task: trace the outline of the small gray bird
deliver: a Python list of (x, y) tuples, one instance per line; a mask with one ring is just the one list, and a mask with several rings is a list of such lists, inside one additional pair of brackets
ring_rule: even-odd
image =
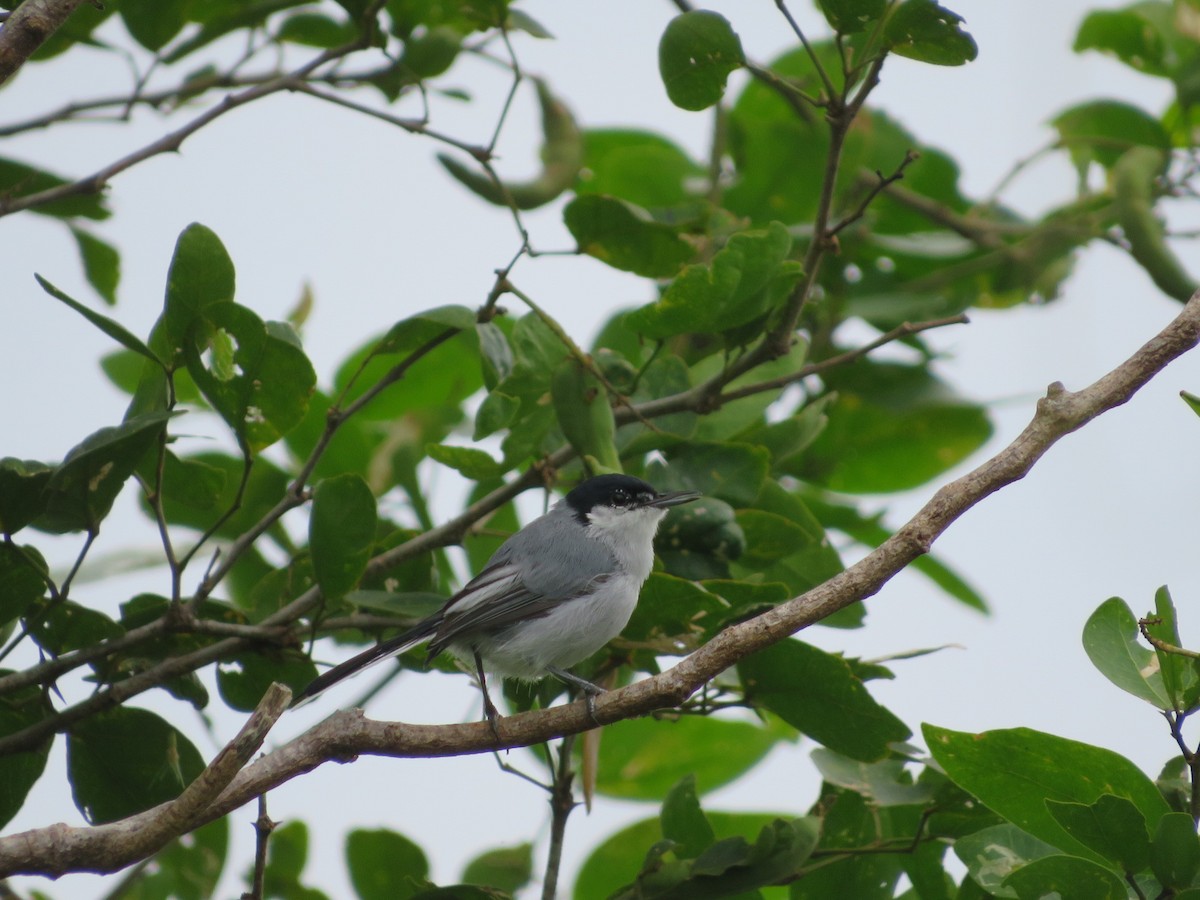
[(649, 483), (630, 476), (615, 474), (590, 478), (573, 489), (548, 512), (505, 540), (483, 569), (438, 611), (408, 630), (336, 666), (314, 679), (293, 701), (296, 706), (372, 664), (428, 639), (429, 661), (446, 649), (476, 667), (484, 697), (485, 713), (495, 731), (498, 713), (488, 694), (484, 670), (501, 676), (534, 681), (552, 675), (584, 691), (590, 711), (594, 696), (604, 691), (566, 669), (591, 655), (622, 631), (633, 613), (641, 588), (653, 568), (653, 538), (668, 508), (698, 499), (697, 491), (659, 493)]

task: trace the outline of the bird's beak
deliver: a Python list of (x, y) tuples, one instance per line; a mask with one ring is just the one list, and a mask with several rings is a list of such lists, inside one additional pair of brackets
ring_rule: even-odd
[(644, 505), (647, 507), (664, 509), (691, 502), (702, 496), (701, 492), (693, 490), (679, 491), (662, 493)]

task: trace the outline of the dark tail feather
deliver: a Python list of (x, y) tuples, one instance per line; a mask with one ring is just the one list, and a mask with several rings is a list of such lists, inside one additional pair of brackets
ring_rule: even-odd
[(335, 684), (354, 675), (377, 662), (398, 654), (411, 646), (429, 638), (436, 630), (440, 622), (440, 617), (434, 615), (405, 632), (379, 644), (337, 665), (312, 680), (292, 701), (291, 707), (294, 708), (310, 701), (325, 690)]

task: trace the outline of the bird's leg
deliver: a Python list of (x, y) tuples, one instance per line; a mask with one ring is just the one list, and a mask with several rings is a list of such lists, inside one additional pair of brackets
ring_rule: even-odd
[(584, 694), (585, 703), (589, 716), (596, 725), (600, 725), (595, 713), (595, 696), (605, 693), (605, 689), (564, 669), (547, 665), (546, 671), (560, 680), (581, 690)]
[(478, 678), (483, 695), (484, 713), (494, 737), (498, 743), (501, 739), (498, 727), (499, 712), (491, 700), (489, 693), (481, 655), (477, 650), (473, 650), (473, 654)]

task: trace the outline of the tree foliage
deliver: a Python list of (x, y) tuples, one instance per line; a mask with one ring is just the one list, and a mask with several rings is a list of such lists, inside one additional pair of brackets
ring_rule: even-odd
[[(54, 173), (37, 160), (0, 159), (0, 215), (48, 215), (71, 231), (85, 278), (108, 307), (117, 299), (121, 252), (102, 236), (111, 205), (100, 187), (234, 110), (288, 90), (352, 108), (436, 145), (442, 166), (464, 189), (511, 215), (516, 246), (482, 298), (420, 311), (363, 340), (333, 372), (317, 372), (303, 350), (303, 309), (289, 321), (265, 321), (237, 293), (234, 261), (213, 229), (194, 223), (177, 237), (158, 319), (144, 336), (55, 286), (61, 272), (37, 273), (40, 287), (114, 342), (101, 368), (128, 397), (127, 409), (54, 460), (0, 458), (0, 631), (19, 666), (0, 672), (0, 824), (11, 821), (44, 771), (52, 742), (65, 741), (72, 798), (93, 828), (72, 830), (67, 851), (46, 829), (0, 840), (0, 876), (135, 868), (113, 897), (208, 897), (223, 874), (230, 810), (322, 762), (361, 752), (456, 755), (493, 749), (492, 733), (478, 724), (385, 732), (343, 713), (282, 750), (250, 763), (292, 691), (308, 684), (334, 645), (366, 646), (434, 610), (459, 584), (445, 549), (461, 543), (475, 569), (520, 522), (513, 499), (532, 488), (562, 489), (588, 474), (619, 470), (705, 497), (668, 515), (656, 543), (658, 562), (624, 635), (579, 668), (619, 691), (598, 701), (599, 731), (577, 709), (546, 709), (565, 699), (562, 685), (507, 686), (501, 746), (543, 743), (551, 802), (550, 893), (577, 779), (584, 793), (653, 803), (658, 811), (594, 847), (575, 884), (575, 897), (895, 897), (1031, 897), (1195, 896), (1200, 890), (1200, 766), (1180, 730), (1200, 702), (1200, 665), (1180, 644), (1175, 608), (1165, 587), (1141, 621), (1122, 599), (1106, 600), (1082, 628), (1085, 651), (1107, 680), (1164, 712), (1181, 752), (1155, 781), (1114, 752), (1024, 728), (970, 734), (902, 721), (871, 695), (872, 681), (894, 677), (888, 665), (823, 650), (791, 635), (807, 624), (862, 628), (862, 599), (910, 563), (955, 602), (986, 611), (985, 598), (927, 550), (968, 506), (1025, 473), (1050, 443), (1128, 396), (1200, 335), (1193, 307), (1109, 379), (1075, 395), (1051, 391), (1022, 443), (947, 488), (908, 526), (893, 535), (858, 499), (937, 483), (992, 435), (988, 410), (939, 378), (925, 332), (964, 323), (966, 312), (1054, 300), (1083, 247), (1103, 241), (1125, 250), (1164, 293), (1186, 304), (1196, 285), (1167, 240), (1162, 201), (1190, 191), (1200, 35), (1190, 0), (1156, 0), (1090, 14), (1080, 25), (1075, 50), (1104, 53), (1174, 88), (1165, 112), (1098, 97), (1058, 114), (1054, 147), (1080, 174), (1077, 196), (1033, 219), (963, 191), (956, 163), (871, 102), (885, 65), (894, 55), (951, 70), (974, 60), (978, 46), (958, 14), (932, 0), (817, 0), (825, 31), (805, 35), (782, 2), (779, 21), (795, 48), (763, 63), (723, 15), (682, 4), (659, 41), (661, 87), (674, 105), (713, 117), (713, 152), (698, 160), (665, 133), (589, 126), (555, 94), (554, 77), (523, 74), (519, 46), (554, 31), (508, 0), (265, 0), (125, 0), (105, 6), (24, 0), (0, 27), (0, 78), (89, 48), (130, 55), (142, 76), (130, 96), (70, 101), (3, 133), (61, 127), (95, 112), (151, 106), (171, 123), (159, 140), (90, 172)], [(445, 76), (463, 56), (489, 59), (516, 92), (532, 81), (541, 115), (540, 172), (523, 182), (500, 178), (492, 143), (476, 146), (407, 111), (452, 86)], [(533, 835), (470, 861), (456, 886), (434, 886), (420, 835), (358, 828), (347, 837), (344, 858), (358, 897), (502, 897), (535, 881)], [(642, 279), (642, 304), (613, 313), (590, 345), (562, 327), (553, 302), (527, 293), (518, 274), (538, 256), (522, 214), (558, 202), (579, 266), (598, 262)], [(120, 491), (134, 491), (161, 536), (161, 588), (106, 608), (77, 587), (107, 518)], [(753, 770), (775, 745), (810, 738), (823, 787), (811, 803), (784, 796), (770, 815), (705, 811), (704, 794)], [(262, 802), (250, 896), (322, 897), (303, 872), (318, 818), (274, 826)], [(207, 762), (188, 735), (135, 701), (150, 690), (202, 711), (213, 703), (254, 715), (228, 750)], [(430, 514), (430, 484), (446, 468), (473, 484), (461, 512), (441, 523)], [(79, 550), (69, 573), (50, 573), (45, 536), (72, 535)], [(223, 447), (189, 437), (198, 416), (222, 422)], [(48, 37), (31, 29), (44, 6), (62, 15)], [(853, 319), (877, 337), (853, 342), (843, 325)], [(384, 674), (425, 667), (415, 652)], [(866, 559), (847, 569), (846, 546)]]

